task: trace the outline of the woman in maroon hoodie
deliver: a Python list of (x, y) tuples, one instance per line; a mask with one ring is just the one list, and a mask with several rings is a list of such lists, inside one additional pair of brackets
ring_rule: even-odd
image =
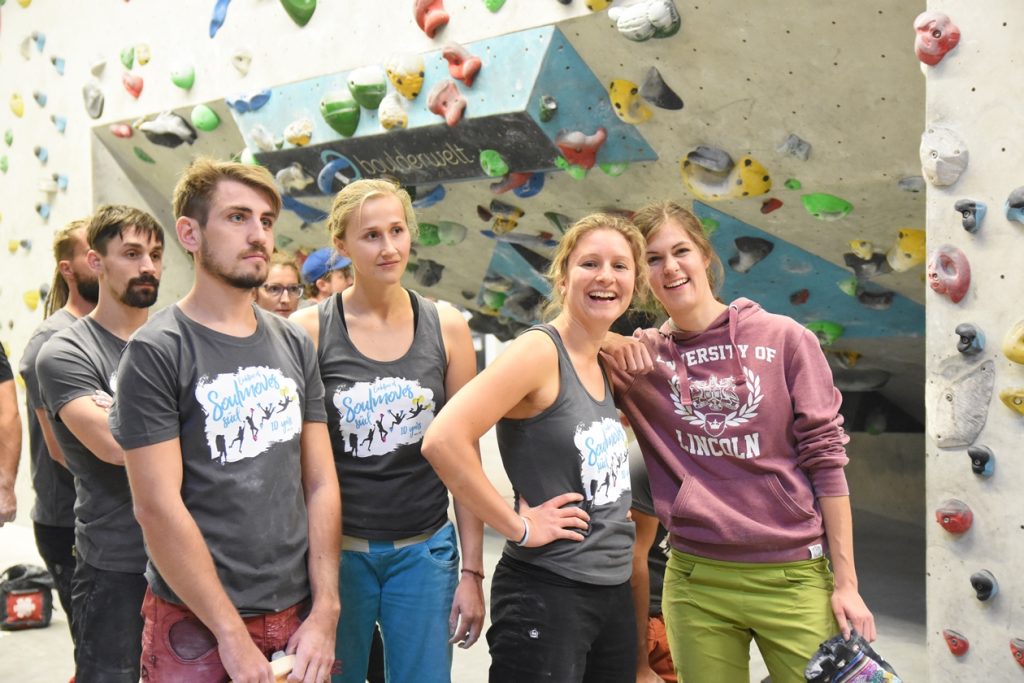
[(646, 238), (651, 291), (670, 317), (660, 329), (645, 329), (635, 340), (611, 342), (606, 347), (623, 371), (614, 374), (616, 403), (629, 419), (644, 453), (658, 517), (669, 531), (672, 550), (665, 578), (663, 609), (673, 656), (680, 676), (688, 682), (747, 683), (750, 638), (755, 639), (775, 683), (803, 681), (803, 668), (820, 643), (840, 631), (848, 638), (851, 625), (870, 641), (875, 637), (874, 619), (859, 594), (853, 555), (851, 511), (843, 468), (847, 462), (839, 396), (815, 335), (788, 317), (768, 313), (743, 297), (726, 306), (714, 295), (724, 269), (694, 215), (672, 201), (642, 208), (633, 219)]

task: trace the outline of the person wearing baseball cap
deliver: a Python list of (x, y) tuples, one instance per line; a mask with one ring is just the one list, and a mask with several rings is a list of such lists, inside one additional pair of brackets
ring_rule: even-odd
[(309, 254), (302, 266), (301, 272), (302, 278), (307, 287), (307, 296), (314, 303), (319, 303), (334, 293), (339, 293), (351, 285), (353, 281), (351, 266), (351, 260), (329, 247), (324, 247)]

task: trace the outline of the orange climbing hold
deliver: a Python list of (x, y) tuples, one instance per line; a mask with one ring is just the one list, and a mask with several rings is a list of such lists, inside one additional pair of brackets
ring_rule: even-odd
[(450, 42), (443, 47), (442, 55), (449, 65), (449, 72), (452, 77), (463, 82), (467, 87), (471, 87), (474, 79), (482, 65), (481, 59), (472, 54), (464, 47), (458, 43)]
[(424, 32), (428, 37), (433, 38), (438, 30), (449, 22), (450, 18), (444, 7), (443, 0), (415, 0), (414, 8), (414, 12), (416, 23)]

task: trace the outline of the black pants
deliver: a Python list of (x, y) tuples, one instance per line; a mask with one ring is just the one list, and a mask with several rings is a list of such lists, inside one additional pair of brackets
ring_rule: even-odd
[(636, 627), (629, 582), (611, 586), (592, 585), (569, 580), (538, 567), (502, 557), (495, 570), (491, 588), (492, 625), (486, 633), (492, 660), (489, 678), (490, 683), (533, 683), (544, 680), (560, 683), (634, 683), (636, 666)]
[(367, 679), (368, 683), (385, 683), (384, 666), (384, 657), (383, 644), (379, 626), (375, 625), (369, 656), (368, 663)]
[(61, 606), (67, 616), (68, 624), (74, 641), (75, 633), (71, 600), (72, 580), (76, 564), (74, 552), (74, 528), (53, 526), (33, 523), (34, 533), (37, 549), (47, 569), (52, 576)]
[(72, 583), (72, 602), (76, 635), (76, 683), (138, 683), (140, 674), (141, 643), (143, 623), (141, 608), (147, 585), (145, 577), (142, 573), (127, 573), (98, 569), (79, 559)]

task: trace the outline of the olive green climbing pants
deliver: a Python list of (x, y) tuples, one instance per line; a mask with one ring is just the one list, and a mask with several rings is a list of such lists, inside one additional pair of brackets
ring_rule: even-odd
[(773, 683), (804, 683), (803, 671), (819, 644), (839, 631), (830, 603), (834, 580), (826, 558), (779, 564), (755, 564), (715, 561), (672, 550), (665, 576), (662, 605), (672, 655), (679, 678), (686, 683), (749, 683), (749, 655), (751, 638), (755, 640), (767, 666)]

